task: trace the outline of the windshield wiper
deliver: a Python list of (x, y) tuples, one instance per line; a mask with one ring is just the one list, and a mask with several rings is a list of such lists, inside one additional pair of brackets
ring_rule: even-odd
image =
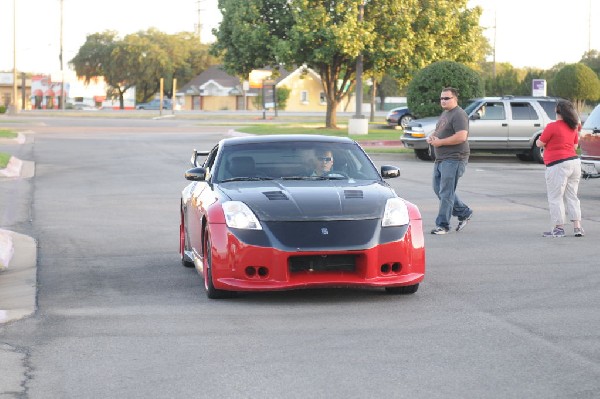
[(221, 183), (226, 182), (245, 181), (256, 181), (273, 180), (273, 178), (269, 177), (235, 177), (227, 179), (221, 181)]
[(285, 176), (280, 178), (283, 180), (311, 180), (315, 177), (307, 176)]

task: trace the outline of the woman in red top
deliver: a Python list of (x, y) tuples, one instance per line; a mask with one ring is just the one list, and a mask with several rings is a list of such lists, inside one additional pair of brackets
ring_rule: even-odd
[(584, 231), (581, 225), (581, 216), (580, 201), (577, 195), (581, 174), (581, 163), (576, 151), (578, 145), (579, 131), (579, 118), (571, 102), (564, 100), (559, 100), (556, 107), (556, 121), (548, 124), (535, 144), (544, 148), (544, 162), (546, 166), (545, 176), (550, 214), (554, 227), (551, 231), (542, 233), (544, 237), (564, 237), (565, 210), (573, 224), (575, 237), (584, 237)]

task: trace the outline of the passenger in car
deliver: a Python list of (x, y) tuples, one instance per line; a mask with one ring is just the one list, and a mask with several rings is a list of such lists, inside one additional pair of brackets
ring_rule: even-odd
[(543, 159), (546, 166), (545, 175), (548, 201), (551, 219), (554, 226), (552, 230), (541, 234), (545, 237), (564, 237), (565, 212), (573, 224), (575, 237), (584, 237), (584, 231), (581, 225), (581, 214), (580, 201), (577, 194), (581, 175), (581, 162), (576, 152), (578, 145), (580, 124), (578, 115), (572, 103), (565, 100), (559, 100), (556, 106), (556, 121), (548, 124), (535, 144), (544, 149)]

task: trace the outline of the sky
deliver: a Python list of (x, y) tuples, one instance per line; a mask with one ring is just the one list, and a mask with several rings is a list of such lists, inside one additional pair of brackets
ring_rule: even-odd
[[(579, 61), (584, 52), (590, 49), (600, 50), (600, 3), (596, 0), (571, 0), (567, 2), (556, 0), (469, 0), (469, 7), (481, 6), (484, 11), (480, 21), (491, 44), (495, 46), (496, 62), (508, 62), (518, 68), (529, 67), (548, 69), (559, 62), (572, 63)], [(215, 40), (210, 31), (218, 27), (221, 17), (217, 7), (217, 0), (170, 0), (158, 3), (145, 0), (62, 0), (63, 10), (62, 16), (63, 48), (65, 64), (75, 56), (89, 34), (111, 30), (117, 31), (121, 36), (154, 27), (165, 33), (172, 34), (184, 31), (195, 31), (198, 24), (202, 26), (201, 35), (203, 43)], [(49, 74), (60, 72), (61, 0), (0, 0), (0, 71), (12, 72), (16, 53), (16, 66), (18, 71)], [(13, 46), (15, 25), (16, 29), (16, 52)], [(16, 1), (16, 13), (12, 6)], [(16, 15), (16, 24), (12, 23)]]

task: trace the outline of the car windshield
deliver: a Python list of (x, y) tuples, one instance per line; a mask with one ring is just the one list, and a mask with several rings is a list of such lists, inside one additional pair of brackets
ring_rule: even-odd
[(471, 115), (473, 111), (474, 111), (478, 108), (482, 101), (480, 100), (469, 100), (464, 108), (464, 109), (467, 114), (467, 115)]
[(351, 143), (315, 142), (301, 142), (272, 142), (231, 145), (224, 147), (216, 160), (213, 175), (215, 182), (270, 180), (274, 179), (318, 181), (325, 180), (377, 180), (381, 179), (377, 170), (368, 157), (357, 144)]
[(600, 128), (600, 105), (598, 105), (592, 112), (588, 117), (585, 122), (583, 128), (591, 130)]

